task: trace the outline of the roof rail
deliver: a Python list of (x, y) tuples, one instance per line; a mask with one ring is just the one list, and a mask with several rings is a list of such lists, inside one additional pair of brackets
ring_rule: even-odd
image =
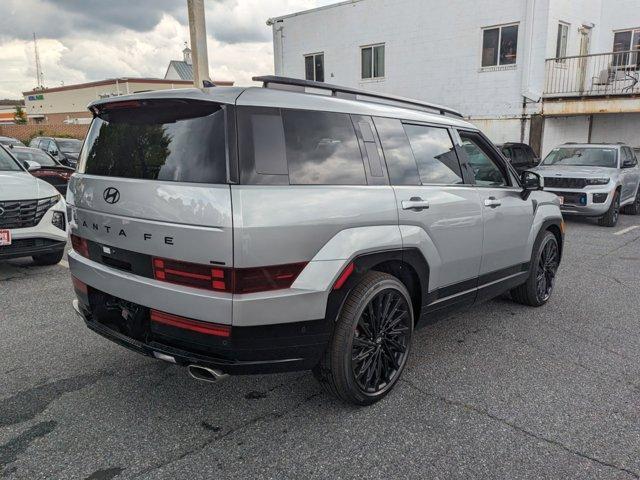
[(326, 90), (330, 91), (331, 95), (335, 97), (374, 101), (378, 99), (378, 103), (382, 103), (392, 105), (444, 115), (450, 115), (455, 117), (464, 118), (460, 112), (443, 106), (427, 102), (420, 101), (398, 96), (334, 85), (321, 82), (278, 76), (256, 76), (251, 80), (263, 83), (263, 88), (269, 88), (270, 85), (277, 85), (277, 88), (295, 91), (306, 92), (307, 88), (313, 89)]

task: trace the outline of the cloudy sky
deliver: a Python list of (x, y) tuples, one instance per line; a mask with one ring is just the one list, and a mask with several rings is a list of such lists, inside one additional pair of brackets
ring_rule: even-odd
[[(35, 87), (35, 66), (32, 36), (36, 32), (46, 86), (50, 87), (119, 76), (163, 77), (170, 59), (180, 59), (184, 42), (189, 40), (186, 0), (0, 0), (0, 98), (22, 98), (21, 92)], [(253, 75), (273, 73), (271, 30), (265, 23), (268, 18), (335, 2), (337, 0), (205, 0), (210, 68), (214, 79), (233, 80), (238, 84), (246, 84)]]

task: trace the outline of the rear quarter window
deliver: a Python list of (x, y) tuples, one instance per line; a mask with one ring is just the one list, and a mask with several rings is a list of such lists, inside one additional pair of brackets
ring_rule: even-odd
[(289, 185), (367, 185), (367, 180), (362, 155), (352, 120), (350, 115), (330, 112), (308, 111), (258, 107), (239, 107), (238, 112), (238, 122), (239, 154), (241, 173), (241, 184)]

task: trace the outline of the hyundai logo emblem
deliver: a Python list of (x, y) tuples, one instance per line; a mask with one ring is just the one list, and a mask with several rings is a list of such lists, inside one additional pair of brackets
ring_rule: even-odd
[(105, 202), (110, 204), (114, 204), (118, 202), (120, 198), (120, 193), (116, 188), (112, 187), (109, 187), (104, 190), (103, 195)]

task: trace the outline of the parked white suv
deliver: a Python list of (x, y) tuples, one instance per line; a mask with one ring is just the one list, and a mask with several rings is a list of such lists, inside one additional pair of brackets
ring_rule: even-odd
[(545, 189), (558, 195), (561, 199), (563, 214), (598, 217), (600, 226), (614, 227), (617, 223), (620, 212), (635, 215), (640, 214), (640, 170), (635, 153), (631, 148), (623, 144), (581, 144), (567, 143), (552, 150), (537, 168), (531, 170), (544, 177)]
[(40, 168), (36, 162), (21, 163), (4, 148), (0, 145), (0, 260), (31, 256), (37, 264), (45, 265), (56, 264), (63, 258), (67, 236), (66, 205), (64, 199), (53, 186), (31, 175), (27, 170)]

